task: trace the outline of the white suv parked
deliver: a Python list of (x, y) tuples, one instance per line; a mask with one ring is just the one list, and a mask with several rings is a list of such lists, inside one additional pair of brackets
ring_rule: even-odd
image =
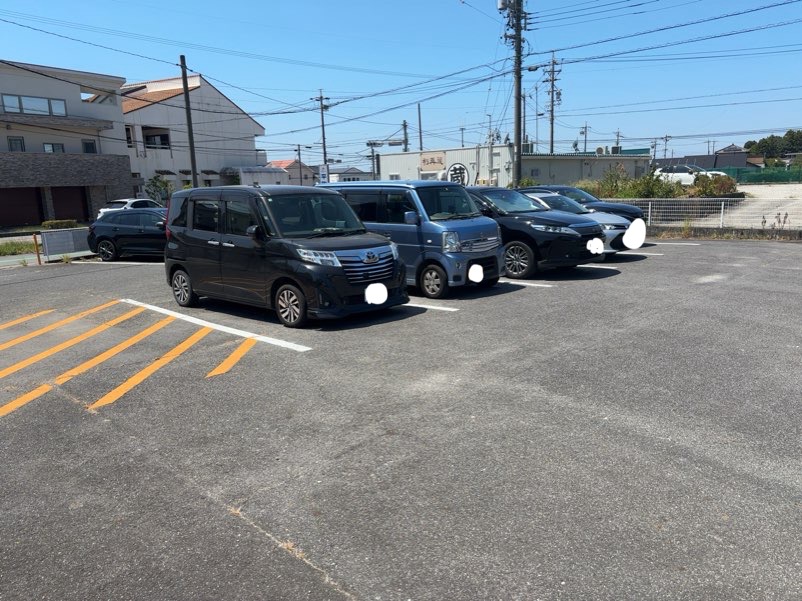
[(131, 198), (127, 199), (118, 199), (107, 202), (99, 211), (97, 217), (98, 219), (103, 214), (107, 212), (112, 211), (136, 208), (164, 208), (164, 205), (151, 199), (144, 199)]
[(699, 175), (705, 175), (709, 177), (722, 176), (727, 176), (726, 173), (719, 171), (707, 171), (695, 165), (680, 164), (655, 169), (655, 174), (662, 179), (673, 182), (678, 182), (684, 186), (690, 186), (694, 184), (695, 178)]

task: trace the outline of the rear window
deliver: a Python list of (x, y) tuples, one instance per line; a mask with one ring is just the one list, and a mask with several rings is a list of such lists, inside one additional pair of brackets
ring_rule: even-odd
[(113, 209), (118, 209), (122, 208), (126, 206), (126, 201), (114, 201), (112, 202), (107, 202), (104, 206), (104, 208)]

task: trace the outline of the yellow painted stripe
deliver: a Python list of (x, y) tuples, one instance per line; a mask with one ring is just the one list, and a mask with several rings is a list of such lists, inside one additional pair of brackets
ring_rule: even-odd
[(56, 378), (55, 382), (60, 385), (65, 383), (74, 377), (104, 362), (124, 350), (130, 347), (159, 330), (176, 319), (173, 317), (167, 317), (147, 328), (138, 334), (120, 343), (97, 356), (65, 372)]
[(121, 301), (115, 300), (82, 312), (54, 323), (35, 331), (4, 343), (0, 345), (0, 351), (4, 350), (48, 332), (86, 316), (102, 310), (119, 303)]
[(144, 311), (144, 308), (138, 308), (130, 311), (71, 339), (63, 342), (49, 349), (22, 361), (8, 367), (0, 371), (0, 380), (5, 377), (77, 344), (110, 328)]
[(143, 369), (139, 372), (92, 404), (86, 408), (90, 410), (94, 410), (100, 407), (113, 403), (162, 367), (186, 351), (208, 334), (214, 330), (209, 327), (204, 327), (150, 365)]
[(0, 407), (0, 418), (23, 406), (29, 402), (38, 398), (51, 390), (53, 386), (46, 384), (40, 386), (36, 389)]
[(37, 313), (22, 317), (4, 324), (0, 324), (0, 330), (22, 323), (43, 315), (50, 313), (54, 311), (54, 309), (49, 309)]
[(244, 341), (231, 353), (227, 359), (222, 362), (219, 366), (207, 374), (207, 378), (227, 373), (257, 342), (257, 339), (249, 338)]
[[(79, 365), (58, 376), (55, 381), (59, 385), (88, 370), (114, 356), (119, 352), (146, 338), (176, 319), (172, 317), (168, 317), (147, 328), (138, 334), (109, 349), (100, 355)], [(1, 407), (0, 408), (0, 417), (6, 415), (33, 400), (49, 392), (53, 387), (47, 383)]]

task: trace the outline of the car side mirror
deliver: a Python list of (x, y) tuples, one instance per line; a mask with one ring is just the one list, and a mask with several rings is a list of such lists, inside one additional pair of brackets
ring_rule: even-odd
[(246, 230), (246, 234), (253, 240), (258, 242), (264, 240), (265, 236), (264, 231), (261, 225), (250, 225)]
[(483, 206), (484, 207), (480, 207), (480, 213), (485, 216), (489, 217), (493, 217), (493, 213), (491, 209)]
[(404, 214), (404, 223), (410, 225), (417, 225), (419, 222), (419, 218), (418, 214), (414, 211), (405, 211)]
[(166, 227), (165, 222), (163, 221), (158, 221), (160, 222), (156, 222), (155, 225), (159, 230), (164, 231), (165, 231)]

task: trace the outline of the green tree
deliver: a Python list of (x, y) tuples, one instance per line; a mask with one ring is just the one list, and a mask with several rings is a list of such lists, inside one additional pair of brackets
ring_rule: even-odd
[(152, 199), (158, 201), (164, 201), (168, 199), (173, 190), (173, 186), (172, 183), (164, 179), (161, 175), (157, 174), (148, 180), (145, 185), (145, 193)]

